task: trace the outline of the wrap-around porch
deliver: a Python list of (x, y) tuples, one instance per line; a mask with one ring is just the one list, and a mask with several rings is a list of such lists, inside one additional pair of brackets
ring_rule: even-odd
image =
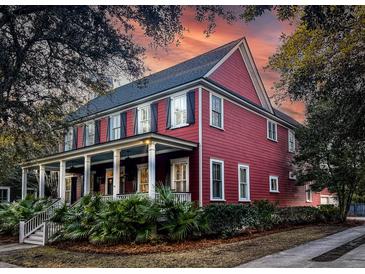
[[(192, 167), (197, 166), (195, 154), (196, 143), (172, 137), (154, 133), (148, 133), (127, 138), (60, 153), (31, 161), (23, 164), (22, 172), (22, 199), (27, 195), (27, 180), (29, 171), (36, 170), (39, 186), (38, 193), (39, 197), (56, 196), (70, 205), (75, 202), (81, 197), (91, 193), (99, 193), (104, 196), (103, 199), (123, 199), (135, 193), (148, 196), (152, 199), (156, 199), (156, 186), (161, 185), (169, 186), (174, 193), (176, 199), (180, 201), (191, 201), (191, 194), (196, 188), (193, 182), (197, 179), (192, 175), (196, 173)], [(47, 184), (52, 179), (57, 183)]]

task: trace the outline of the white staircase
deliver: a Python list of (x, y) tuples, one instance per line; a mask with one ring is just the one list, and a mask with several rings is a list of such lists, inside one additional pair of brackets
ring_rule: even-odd
[(44, 211), (40, 212), (27, 221), (21, 221), (19, 225), (19, 243), (25, 243), (39, 245), (44, 245), (49, 242), (52, 237), (56, 232), (60, 230), (61, 225), (49, 221), (54, 216), (55, 210), (59, 208), (63, 205), (62, 201), (58, 199), (51, 205), (46, 209)]

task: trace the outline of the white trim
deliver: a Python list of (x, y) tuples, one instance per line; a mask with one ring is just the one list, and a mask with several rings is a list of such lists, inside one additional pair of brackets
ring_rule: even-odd
[(240, 42), (236, 43), (238, 44), (232, 48), (225, 56), (204, 75), (204, 77), (208, 77), (219, 67), (237, 50), (243, 42), (244, 38), (242, 38)]
[[(279, 177), (274, 175), (270, 175), (269, 178), (269, 187), (270, 193), (279, 193)], [(271, 187), (271, 180), (274, 179), (275, 179), (277, 183), (277, 190), (273, 190)]]
[[(10, 187), (0, 186), (0, 190), (7, 190), (7, 201), (4, 201), (10, 203)], [(0, 202), (1, 204), (1, 200)]]
[[(142, 134), (147, 133), (151, 131), (151, 121), (152, 117), (151, 108), (151, 103), (145, 103), (147, 104), (139, 105), (137, 108), (137, 113), (138, 111), (137, 118), (137, 132), (138, 134)], [(142, 133), (141, 122), (141, 113), (140, 113), (142, 109), (146, 109), (147, 112), (146, 113), (148, 119), (144, 121), (147, 121), (148, 127), (147, 131), (143, 132)]]
[(242, 108), (266, 119), (269, 119), (280, 122), (280, 125), (284, 127), (289, 129), (291, 128), (295, 128), (295, 126), (278, 117), (271, 113), (266, 110), (260, 108), (240, 98), (226, 90), (221, 88), (203, 78), (202, 82), (207, 86), (204, 86), (204, 90), (221, 94), (224, 96), (224, 99)]
[(170, 175), (171, 173), (170, 180), (170, 185), (172, 189), (174, 178), (174, 173), (175, 169), (174, 168), (174, 164), (185, 163), (187, 164), (186, 169), (186, 191), (184, 192), (189, 192), (190, 190), (190, 174), (189, 161), (189, 157), (184, 157), (180, 158), (170, 159)]
[(295, 176), (293, 171), (289, 171), (288, 178), (291, 180), (296, 180), (296, 174)]
[[(275, 142), (278, 142), (278, 129), (277, 122), (273, 121), (274, 120), (267, 119), (267, 139)], [(270, 130), (269, 126), (270, 128), (270, 123), (272, 123), (275, 127), (275, 134), (274, 138), (271, 138), (269, 135)]]
[[(209, 92), (209, 114), (210, 126), (219, 129), (224, 130), (224, 98), (221, 96), (213, 92)], [(221, 99), (221, 127), (217, 126), (212, 124), (212, 96), (214, 96)]]
[[(210, 158), (210, 200), (213, 201), (225, 201), (225, 196), (224, 171), (224, 162), (223, 160), (219, 160), (214, 158)], [(221, 169), (222, 175), (222, 198), (213, 198), (213, 186), (212, 188), (213, 178), (212, 173), (213, 169), (212, 168), (213, 162), (221, 164), (222, 170)]]
[(202, 207), (203, 205), (203, 192), (202, 194), (203, 188), (203, 175), (202, 171), (203, 165), (202, 160), (203, 156), (203, 150), (202, 131), (202, 88), (200, 85), (199, 90), (199, 110), (198, 108), (199, 115), (198, 120), (199, 118), (199, 206)]
[(260, 100), (263, 107), (267, 109), (270, 113), (274, 113), (271, 104), (259, 73), (258, 72), (257, 68), (250, 50), (248, 46), (247, 40), (244, 37), (243, 40), (242, 47), (240, 47), (241, 53), (245, 53), (243, 55), (243, 59), (245, 63), (256, 91), (257, 94)]
[[(238, 201), (243, 202), (249, 202), (250, 200), (250, 172), (249, 165), (247, 164), (238, 164)], [(241, 198), (240, 187), (240, 172), (241, 168), (246, 169), (247, 180), (248, 192), (247, 198)]]

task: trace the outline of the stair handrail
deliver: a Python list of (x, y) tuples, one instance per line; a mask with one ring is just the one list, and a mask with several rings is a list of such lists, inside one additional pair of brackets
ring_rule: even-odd
[(23, 239), (31, 234), (42, 226), (44, 222), (48, 220), (55, 215), (55, 210), (59, 208), (63, 205), (63, 201), (61, 199), (57, 199), (56, 201), (52, 203), (49, 207), (42, 211), (38, 213), (31, 218), (25, 222), (22, 222), (20, 225), (24, 227), (20, 228), (19, 233), (21, 233), (24, 235), (20, 235), (20, 238)]

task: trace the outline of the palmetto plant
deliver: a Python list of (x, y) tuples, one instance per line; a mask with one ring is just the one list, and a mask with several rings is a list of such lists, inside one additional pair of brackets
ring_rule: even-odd
[(0, 234), (18, 235), (19, 223), (22, 220), (28, 220), (37, 213), (44, 210), (53, 202), (49, 199), (38, 199), (31, 195), (29, 195), (23, 200), (18, 201), (8, 204), (0, 204)]
[(161, 216), (159, 219), (159, 233), (163, 234), (167, 239), (175, 241), (180, 241), (193, 236), (199, 235), (203, 232), (208, 231), (208, 221), (204, 218), (202, 209), (197, 208), (194, 203), (190, 202), (177, 202), (170, 188), (163, 186), (157, 189), (159, 194), (160, 194), (160, 198), (157, 202), (158, 206), (160, 209)]

